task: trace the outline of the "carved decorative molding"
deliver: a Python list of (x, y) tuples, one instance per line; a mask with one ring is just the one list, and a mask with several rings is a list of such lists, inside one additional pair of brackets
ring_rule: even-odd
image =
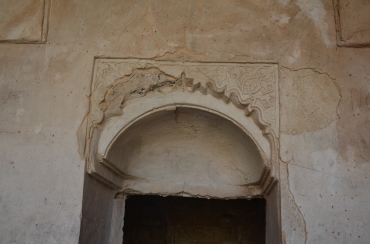
[[(246, 116), (250, 116), (270, 143), (271, 153), (260, 180), (255, 184), (259, 192), (268, 193), (278, 178), (278, 150), (279, 120), (278, 73), (278, 68), (277, 64), (260, 63), (256, 64), (244, 63), (184, 63), (161, 61), (130, 59), (106, 59), (100, 58), (95, 60), (93, 79), (91, 89), (90, 110), (80, 128), (79, 133), (80, 155), (87, 159), (87, 171), (94, 176), (113, 188), (119, 189), (121, 180), (125, 178), (117, 173), (114, 166), (97, 154), (97, 148), (100, 138), (100, 134), (109, 118), (123, 115), (125, 111), (125, 105), (135, 100), (139, 103), (140, 98), (150, 93), (171, 94), (172, 90), (188, 92), (190, 99), (193, 92), (200, 92), (205, 95), (209, 94), (227, 103), (232, 103), (237, 107), (243, 110)], [(251, 191), (256, 188), (251, 187)]]
[(106, 118), (123, 114), (124, 101), (142, 96), (152, 91), (168, 92), (176, 87), (193, 91), (198, 89), (203, 93), (209, 93), (216, 97), (221, 98), (226, 102), (231, 102), (240, 108), (244, 109), (247, 115), (255, 112), (257, 123), (269, 134), (271, 129), (277, 137), (279, 130), (278, 68), (276, 64), (254, 64), (232, 63), (180, 63), (157, 61), (126, 59), (97, 59), (95, 63), (95, 70), (92, 87), (91, 113), (90, 117), (92, 125), (101, 123)]

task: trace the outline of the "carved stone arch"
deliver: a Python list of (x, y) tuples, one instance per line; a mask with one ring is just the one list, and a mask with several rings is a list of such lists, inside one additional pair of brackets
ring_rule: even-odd
[[(161, 94), (152, 94), (142, 98), (139, 107), (132, 103), (125, 108), (125, 111), (129, 111), (126, 116), (123, 115), (119, 117), (113, 118), (105, 123), (105, 127), (101, 128), (99, 141), (96, 147), (96, 160), (91, 161), (88, 168), (89, 173), (97, 176), (106, 183), (117, 189), (122, 189), (120, 185), (126, 173), (119, 169), (118, 165), (108, 159), (108, 155), (123, 133), (130, 130), (136, 124), (142, 120), (146, 120), (153, 115), (167, 112), (173, 114), (177, 109), (185, 108), (202, 111), (215, 115), (215, 120), (218, 116), (221, 122), (221, 118), (236, 126), (240, 131), (240, 133), (247, 135), (251, 140), (258, 150), (263, 160), (263, 171), (257, 181), (243, 187), (250, 190), (243, 191), (241, 196), (248, 197), (265, 194), (270, 190), (276, 180), (276, 176), (272, 176), (272, 167), (271, 158), (274, 154), (271, 149), (268, 137), (264, 136), (252, 120), (244, 117), (237, 108), (230, 104), (226, 104), (218, 105), (215, 98), (198, 93), (191, 96), (197, 102), (187, 101), (188, 94), (181, 91), (173, 91), (174, 97)], [(153, 99), (159, 99), (160, 102), (156, 104), (155, 109), (148, 105), (153, 105)], [(234, 196), (229, 188), (228, 192), (232, 195), (223, 197), (230, 197)], [(182, 192), (178, 190), (173, 192), (173, 194)], [(115, 176), (108, 172), (113, 170)], [(222, 197), (217, 194), (212, 197)], [(125, 189), (126, 193), (131, 189)], [(108, 167), (101, 167), (101, 164)], [(241, 185), (238, 189), (240, 192)], [(216, 107), (218, 111), (214, 110)]]
[[(105, 59), (96, 59), (95, 64), (90, 107), (90, 111), (79, 130), (80, 153), (86, 160), (86, 171), (100, 181), (112, 188), (118, 198), (128, 194), (156, 194), (226, 198), (248, 198), (264, 196), (267, 198), (279, 178), (278, 152), (279, 120), (278, 84), (277, 65), (273, 64), (209, 63), (179, 63), (143, 60)], [(185, 114), (185, 123), (197, 125), (199, 117), (207, 124), (198, 126), (204, 129), (214, 121), (222, 127), (217, 133), (226, 138), (231, 138), (229, 144), (242, 144), (246, 148), (256, 147), (251, 155), (235, 147), (229, 149), (238, 151), (231, 154), (239, 156), (238, 160), (252, 158), (258, 153), (263, 169), (252, 171), (258, 157), (241, 173), (256, 172), (252, 181), (233, 183), (222, 191), (217, 182), (207, 182), (211, 185), (216, 184), (218, 190), (200, 186), (188, 187), (171, 182), (170, 188), (167, 181), (156, 178), (146, 178), (138, 174), (131, 174), (121, 159), (132, 149), (124, 150), (131, 144), (126, 139), (135, 137), (133, 131), (142, 128), (150, 128), (152, 123), (168, 125), (168, 130), (176, 131), (177, 125), (172, 124), (168, 118), (172, 113), (176, 117), (177, 110)], [(165, 130), (161, 126), (146, 132), (149, 134), (156, 130), (161, 130), (165, 134)], [(111, 228), (119, 230), (120, 223), (113, 223)], [(143, 132), (139, 137), (150, 142)], [(139, 162), (133, 157), (124, 160)], [(279, 223), (277, 213), (273, 221)], [(271, 211), (277, 211), (278, 207), (274, 206)], [(212, 132), (207, 131), (208, 135), (212, 136)], [(231, 137), (226, 133), (234, 133)], [(278, 205), (278, 199), (273, 203)], [(121, 147), (124, 152), (119, 152)], [(226, 156), (222, 161), (227, 161)]]

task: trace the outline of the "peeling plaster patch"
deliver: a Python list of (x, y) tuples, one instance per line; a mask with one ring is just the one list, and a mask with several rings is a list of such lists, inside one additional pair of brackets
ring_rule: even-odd
[(331, 78), (327, 74), (323, 74), (311, 69), (291, 70), (287, 68), (281, 68), (281, 83), (280, 87), (281, 93), (281, 131), (287, 134), (294, 135), (302, 133), (306, 131), (315, 131), (327, 127), (330, 123), (338, 118), (337, 109), (341, 97), (339, 89)]
[(326, 17), (326, 13), (325, 8), (321, 0), (297, 0), (297, 2), (296, 3), (301, 10), (308, 18), (312, 20), (315, 25), (321, 32), (322, 38), (327, 47), (328, 46), (332, 44), (329, 38), (328, 31), (329, 33)]

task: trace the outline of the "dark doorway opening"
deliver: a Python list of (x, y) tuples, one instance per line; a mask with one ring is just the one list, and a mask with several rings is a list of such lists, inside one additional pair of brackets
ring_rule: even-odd
[(125, 209), (124, 225), (123, 230), (124, 234), (123, 239), (123, 244), (189, 244), (228, 244), (265, 243), (266, 222), (265, 221), (266, 203), (265, 199), (254, 199), (250, 200), (242, 199), (231, 200), (209, 199), (178, 197), (170, 197), (133, 195), (127, 197)]

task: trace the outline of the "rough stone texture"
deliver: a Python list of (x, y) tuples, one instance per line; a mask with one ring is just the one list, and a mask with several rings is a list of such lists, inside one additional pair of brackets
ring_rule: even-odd
[(48, 15), (50, 0), (28, 0), (20, 1), (4, 0), (0, 2), (0, 42), (30, 43), (35, 42), (42, 42), (46, 40)]
[[(281, 158), (284, 162), (281, 185), (282, 205), (282, 223), (287, 243), (304, 243), (304, 229), (308, 243), (367, 243), (369, 239), (369, 181), (370, 177), (369, 150), (369, 110), (370, 50), (366, 48), (337, 47), (334, 8), (332, 0), (224, 1), (114, 1), (83, 0), (79, 1), (53, 1), (50, 10), (48, 41), (44, 44), (24, 44), (0, 43), (0, 50), (0, 157), (2, 168), (0, 175), (0, 243), (77, 243), (80, 230), (84, 168), (85, 162), (78, 154), (77, 131), (88, 109), (94, 57), (141, 58), (176, 61), (187, 61), (228, 62), (233, 61), (278, 63), (282, 75), (285, 71), (293, 75), (304, 71), (315, 78), (305, 80), (311, 95), (325, 103), (314, 113), (319, 122), (309, 121), (304, 126), (291, 124), (293, 117), (298, 124), (303, 120), (297, 117), (307, 113), (289, 110), (299, 103), (306, 91), (296, 91), (303, 96), (294, 95), (280, 100), (281, 118), (280, 148)], [(280, 78), (280, 92), (283, 93), (294, 80)], [(329, 103), (325, 102), (313, 92), (318, 89), (321, 94), (330, 94)], [(2, 0), (3, 9), (13, 10), (13, 2)], [(18, 14), (22, 11), (23, 6), (16, 9)], [(348, 13), (355, 17), (361, 13)]]

